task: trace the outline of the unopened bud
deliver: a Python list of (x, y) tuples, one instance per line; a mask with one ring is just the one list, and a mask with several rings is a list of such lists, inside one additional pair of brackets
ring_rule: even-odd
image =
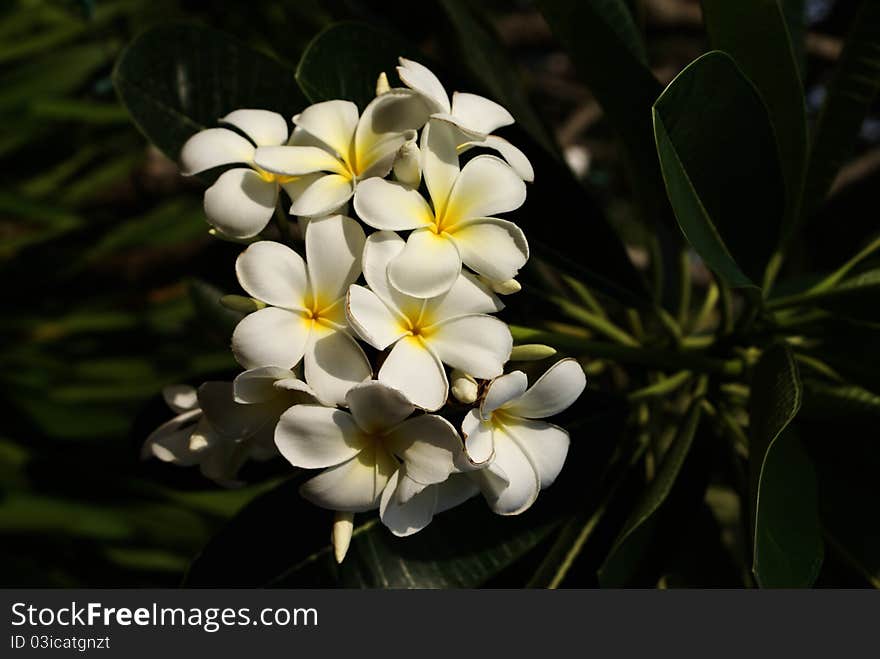
[(519, 282), (515, 279), (511, 279), (503, 281), (488, 280), (488, 284), (494, 292), (500, 295), (510, 295), (519, 292), (522, 288)]
[(385, 72), (381, 72), (378, 77), (376, 84), (376, 97), (386, 93), (391, 89), (387, 76)]
[(420, 158), (420, 152), (419, 148), (414, 141), (408, 141), (401, 146), (393, 165), (393, 170), (395, 178), (399, 181), (411, 187), (418, 188), (421, 179)]
[(220, 298), (220, 303), (225, 307), (234, 311), (247, 314), (257, 311), (267, 306), (264, 302), (246, 296), (234, 295), (225, 295)]
[(513, 347), (510, 357), (510, 361), (535, 361), (544, 359), (555, 355), (557, 351), (553, 347), (542, 344), (521, 344)]
[(334, 550), (334, 555), (337, 563), (341, 564), (347, 553), (350, 543), (353, 531), (353, 522), (354, 514), (350, 512), (336, 511), (331, 534), (331, 540)]
[(452, 383), (451, 388), (452, 393), (456, 400), (465, 404), (469, 404), (476, 401), (478, 393), (478, 386), (476, 380), (470, 375), (458, 369), (453, 369), (451, 376)]

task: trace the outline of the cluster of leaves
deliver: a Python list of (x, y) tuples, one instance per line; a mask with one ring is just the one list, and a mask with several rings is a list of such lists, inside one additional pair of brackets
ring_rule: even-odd
[[(560, 478), (527, 514), (511, 520), (490, 515), (479, 502), (438, 517), (426, 531), (406, 540), (394, 539), (369, 518), (356, 528), (347, 560), (337, 567), (327, 544), (328, 514), (298, 500), (296, 478), (275, 486), (283, 468), (250, 475), (268, 492), (208, 493), (176, 489), (164, 470), (153, 483), (132, 466), (108, 475), (100, 466), (134, 461), (139, 426), (128, 443), (112, 445), (143, 400), (165, 383), (231, 368), (224, 345), (233, 317), (217, 305), (218, 289), (176, 286), (183, 272), (205, 276), (224, 292), (234, 292), (227, 265), (239, 247), (221, 244), (175, 254), (204, 233), (197, 193), (154, 204), (158, 190), (144, 190), (126, 216), (85, 219), (107, 204), (84, 191), (65, 200), (47, 198), (69, 179), (71, 192), (90, 179), (128, 183), (143, 164), (103, 82), (117, 45), (100, 40), (101, 61), (46, 93), (49, 107), (74, 107), (39, 137), (42, 149), (68, 147), (62, 133), (73, 123), (92, 138), (49, 171), (32, 172), (9, 189), (22, 191), (6, 211), (34, 218), (29, 232), (5, 252), (4, 269), (20, 283), (21, 300), (38, 297), (37, 312), (3, 321), (17, 343), (2, 356), (12, 414), (24, 420), (2, 441), (5, 497), (0, 503), (0, 531), (12, 538), (11, 555), (39, 546), (31, 570), (40, 562), (46, 537), (60, 537), (73, 555), (92, 551), (134, 573), (178, 569), (183, 556), (246, 500), (248, 504), (208, 543), (187, 570), (191, 585), (466, 587), (486, 585), (812, 585), (823, 572), (826, 583), (880, 583), (880, 530), (867, 514), (880, 500), (873, 478), (880, 457), (870, 424), (880, 411), (877, 353), (877, 235), (853, 230), (844, 264), (812, 260), (804, 238), (822, 235), (828, 188), (851, 149), (880, 84), (880, 12), (871, 0), (862, 1), (815, 127), (808, 127), (799, 59), (803, 11), (784, 11), (780, 0), (702, 1), (710, 51), (686, 67), (665, 90), (651, 71), (639, 29), (626, 1), (540, 0), (537, 7), (600, 104), (624, 147), (651, 267), (647, 276), (635, 268), (604, 212), (566, 168), (547, 129), (531, 105), (496, 36), (471, 3), (443, 0), (416, 14), (320, 3), (296, 17), (266, 14), (270, 28), (250, 18), (252, 30), (284, 30), (273, 55), (258, 52), (221, 32), (189, 23), (159, 25), (140, 34), (119, 56), (112, 82), (136, 125), (173, 160), (186, 137), (239, 107), (265, 107), (290, 116), (310, 102), (346, 97), (364, 107), (379, 71), (392, 72), (398, 54), (423, 60), (452, 82), (461, 77), (510, 109), (537, 175), (520, 220), (539, 258), (524, 280), (527, 304), (508, 310), (520, 343), (544, 342), (583, 361), (593, 386), (562, 423), (572, 430), (572, 451)], [(92, 295), (70, 316), (59, 316), (60, 299), (97, 289), (133, 265), (129, 250), (152, 249), (148, 272), (111, 296)], [(455, 52), (434, 63), (414, 45), (426, 25), (441, 25), (436, 34), (455, 34)], [(18, 81), (18, 115), (47, 105), (24, 81), (53, 79), (45, 72)], [(152, 22), (122, 2), (98, 6), (97, 14), (118, 7), (107, 21)], [(692, 276), (694, 253), (713, 271), (700, 300)], [(89, 478), (88, 501), (74, 501), (62, 485)], [(69, 450), (42, 451), (49, 438), (69, 437)], [(0, 145), (0, 158), (34, 143), (22, 130), (23, 144)], [(324, 17), (368, 19), (320, 26)], [(96, 44), (74, 32), (69, 47)], [(108, 173), (116, 151), (130, 160)], [(391, 15), (411, 17), (411, 24), (388, 24)], [(49, 25), (68, 27), (53, 8)], [(289, 34), (318, 35), (306, 45)]]

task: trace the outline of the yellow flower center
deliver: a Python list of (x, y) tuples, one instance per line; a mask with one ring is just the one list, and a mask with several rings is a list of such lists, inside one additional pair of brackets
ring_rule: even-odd
[(267, 182), (280, 184), (285, 184), (296, 180), (301, 177), (277, 174), (264, 170), (253, 164), (254, 169), (261, 179)]

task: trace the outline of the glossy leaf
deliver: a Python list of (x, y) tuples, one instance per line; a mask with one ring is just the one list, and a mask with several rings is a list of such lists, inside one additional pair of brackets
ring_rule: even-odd
[(296, 85), (292, 68), (239, 42), (219, 31), (192, 24), (168, 24), (149, 29), (133, 40), (120, 56), (113, 73), (113, 80), (118, 94), (134, 121), (147, 138), (172, 159), (177, 159), (180, 148), (187, 138), (199, 130), (216, 125), (219, 118), (237, 109), (248, 108), (269, 109), (289, 118), (303, 108), (307, 102)]
[(694, 443), (701, 416), (701, 400), (696, 400), (691, 406), (673, 442), (665, 454), (663, 461), (655, 477), (650, 483), (634, 509), (614, 543), (598, 573), (600, 585), (608, 587), (621, 586), (629, 583), (643, 555), (648, 549), (648, 542), (657, 520), (657, 516), (670, 494)]
[(417, 60), (424, 59), (417, 55), (414, 47), (395, 34), (365, 23), (343, 22), (329, 26), (315, 37), (305, 49), (296, 70), (296, 81), (312, 103), (336, 99), (343, 99), (355, 102), (361, 110), (375, 97), (376, 82), (380, 73), (385, 72), (392, 80), (396, 80), (395, 68), (398, 64), (398, 56), (411, 57)]
[(806, 178), (803, 213), (806, 217), (815, 212), (824, 200), (840, 168), (851, 155), (864, 119), (870, 109), (880, 87), (880, 4), (873, 0), (863, 0), (855, 18), (831, 83), (815, 129)]
[(793, 222), (801, 194), (806, 161), (807, 135), (805, 100), (792, 36), (789, 32), (783, 5), (790, 4), (782, 0), (703, 0), (704, 20), (713, 47), (729, 53), (743, 72), (755, 85), (767, 108), (776, 138), (786, 187), (788, 206), (786, 218), (786, 228)]
[(753, 559), (752, 570), (759, 585), (763, 587), (804, 587), (812, 585), (822, 564), (823, 548), (818, 518), (815, 472), (797, 437), (788, 427), (799, 411), (802, 400), (802, 387), (796, 363), (789, 347), (783, 343), (767, 349), (757, 364), (753, 377), (749, 404), (750, 422), (749, 466), (750, 470), (750, 500), (753, 524)]
[(753, 86), (726, 53), (713, 51), (695, 60), (672, 81), (655, 104), (653, 112), (656, 143), (667, 191), (679, 224), (687, 239), (708, 265), (732, 287), (754, 287), (760, 285), (765, 267), (778, 242), (785, 207), (784, 186), (772, 126), (765, 107)]

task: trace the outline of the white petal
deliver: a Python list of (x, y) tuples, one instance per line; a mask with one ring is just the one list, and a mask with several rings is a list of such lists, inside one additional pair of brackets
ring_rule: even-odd
[(404, 463), (406, 476), (422, 485), (432, 485), (443, 481), (455, 471), (454, 458), (461, 450), (461, 440), (455, 429), (447, 420), (435, 415), (420, 415), (404, 421), (391, 430), (385, 438), (388, 448)]
[(464, 449), (468, 460), (476, 466), (490, 461), (494, 454), (494, 443), (492, 437), (493, 426), (488, 422), (481, 419), (477, 409), (471, 409), (463, 419), (461, 427), (464, 439)]
[(350, 414), (340, 410), (319, 405), (295, 405), (282, 414), (275, 429), (275, 443), (282, 456), (295, 466), (309, 469), (322, 468), (340, 464), (352, 458), (364, 448), (366, 441)]
[(445, 211), (445, 223), (459, 223), (470, 219), (483, 217), (514, 210), (520, 207), (526, 198), (526, 187), (522, 179), (502, 160), (492, 155), (480, 155), (469, 161), (462, 169), (452, 189)]
[(362, 449), (355, 457), (344, 463), (328, 469), (305, 483), (300, 489), (301, 495), (316, 505), (333, 510), (355, 512), (361, 512), (378, 507), (382, 493), (398, 466), (396, 460), (377, 442)]
[(418, 94), (405, 90), (393, 90), (374, 99), (366, 107), (358, 123), (355, 138), (355, 165), (358, 175), (363, 178), (374, 176), (385, 177), (390, 170), (395, 156), (404, 143), (415, 138), (415, 131), (421, 128), (427, 120), (430, 113), (426, 101)]
[(529, 248), (523, 232), (512, 222), (495, 218), (481, 218), (456, 226), (451, 235), (458, 248), (464, 263), (478, 273), (494, 281), (505, 281), (514, 278), (529, 258)]
[(330, 405), (344, 405), (346, 395), (351, 387), (372, 377), (372, 369), (368, 359), (359, 345), (346, 331), (329, 328), (319, 324), (314, 324), (304, 358), (304, 369), (306, 382), (312, 387), (321, 402)]
[(464, 144), (464, 148), (475, 147), (480, 147), (491, 148), (499, 152), (504, 159), (523, 180), (529, 182), (534, 182), (534, 170), (526, 155), (518, 148), (503, 138), (493, 135), (488, 135), (484, 139), (471, 141)]
[(165, 402), (173, 411), (179, 413), (195, 409), (198, 402), (196, 389), (189, 385), (178, 384), (164, 387), (162, 391), (162, 395)]
[(378, 381), (369, 381), (355, 386), (349, 390), (346, 400), (355, 421), (361, 429), (371, 434), (394, 427), (402, 422), (413, 413), (415, 409), (412, 403), (399, 391), (389, 387)]
[(257, 404), (266, 402), (277, 396), (279, 392), (274, 385), (276, 381), (293, 378), (293, 373), (288, 369), (270, 366), (247, 370), (239, 375), (233, 380), (234, 398), (237, 403), (246, 404)]
[(399, 390), (414, 404), (427, 410), (438, 410), (446, 401), (448, 393), (448, 382), (442, 365), (436, 356), (417, 338), (409, 336), (403, 338), (396, 343), (380, 369), (378, 379), (387, 385)]
[(233, 383), (228, 382), (207, 382), (199, 387), (198, 392), (199, 404), (212, 428), (227, 438), (242, 439), (253, 435), (269, 423), (274, 423), (275, 419), (266, 414), (259, 406), (238, 404), (234, 399)]
[(351, 180), (344, 176), (336, 174), (330, 174), (318, 177), (309, 184), (300, 190), (298, 195), (292, 199), (290, 213), (294, 215), (311, 217), (329, 214), (341, 208), (351, 197), (354, 190)]
[(410, 88), (419, 92), (432, 102), (434, 111), (441, 112), (449, 112), (451, 109), (448, 96), (442, 84), (435, 74), (426, 67), (416, 62), (400, 57), (399, 61), (401, 66), (396, 67), (400, 79)]
[(406, 475), (401, 477), (399, 470), (390, 479), (382, 495), (380, 505), (380, 517), (383, 523), (395, 535), (399, 537), (405, 537), (413, 534), (425, 528), (433, 518), (437, 503), (437, 486), (428, 487), (404, 501), (398, 494), (399, 489), (398, 478), (406, 479)]
[(464, 139), (461, 133), (455, 126), (443, 121), (432, 120), (423, 128), (420, 145), (422, 173), (434, 207), (434, 212), (438, 215), (442, 214), (453, 186), (460, 172), (457, 145)]
[(437, 502), (435, 508), (435, 515), (458, 506), (474, 496), (479, 492), (479, 487), (471, 478), (464, 474), (452, 474), (446, 481), (437, 485), (431, 487), (431, 489), (435, 489), (437, 493)]
[(223, 173), (212, 186), (205, 191), (204, 200), (204, 209), (209, 222), (223, 233), (234, 238), (248, 238), (256, 235), (266, 227), (274, 211), (278, 193), (278, 187), (275, 183), (266, 181), (252, 169), (236, 168)]
[(273, 307), (267, 307), (244, 317), (235, 328), (232, 338), (232, 349), (236, 359), (242, 366), (249, 369), (265, 366), (277, 366), (289, 369), (299, 363), (305, 351), (311, 331), (312, 321), (299, 313)]
[(341, 100), (332, 100), (314, 104), (308, 107), (301, 113), (293, 118), (295, 124), (323, 142), (335, 151), (341, 157), (347, 157), (353, 140), (358, 122), (358, 108), (353, 102)]
[(406, 245), (405, 241), (396, 234), (390, 231), (378, 231), (370, 235), (365, 245), (363, 259), (364, 277), (371, 290), (392, 310), (413, 321), (417, 320), (421, 314), (426, 301), (403, 294), (392, 286), (388, 279), (387, 272), (389, 263), (402, 252)]
[(255, 109), (243, 109), (234, 111), (222, 118), (220, 122), (230, 124), (238, 128), (243, 132), (258, 146), (282, 145), (288, 140), (288, 127), (287, 122), (283, 116), (277, 113), (265, 110)]
[(463, 127), (468, 130), (486, 135), (503, 126), (514, 124), (514, 118), (505, 108), (491, 100), (481, 96), (469, 93), (453, 92), (451, 115), (457, 119)]
[(310, 280), (317, 309), (321, 310), (333, 304), (345, 295), (349, 287), (360, 275), (363, 249), (366, 238), (363, 230), (359, 224), (351, 218), (340, 215), (315, 218), (309, 222), (305, 232), (305, 246)]
[(393, 231), (414, 229), (433, 225), (434, 217), (428, 204), (418, 191), (403, 184), (378, 178), (371, 178), (358, 183), (354, 199), (354, 208), (361, 220), (374, 228)]
[(239, 163), (251, 163), (253, 159), (255, 148), (248, 140), (233, 131), (223, 128), (210, 128), (199, 132), (190, 137), (181, 149), (180, 158), (182, 175), (192, 175), (218, 166)]
[(504, 304), (487, 286), (473, 275), (463, 271), (450, 290), (442, 296), (427, 301), (425, 311), (425, 317), (441, 319), (448, 319), (467, 314), (497, 312), (504, 308)]
[(495, 410), (501, 408), (520, 397), (527, 390), (527, 376), (521, 371), (514, 371), (494, 379), (490, 384), (480, 408), (481, 417), (488, 420)]
[(429, 229), (419, 229), (412, 232), (408, 238), (404, 250), (389, 263), (387, 274), (391, 285), (405, 294), (419, 298), (429, 298), (439, 296), (451, 288), (461, 272), (461, 259), (453, 241), (444, 235), (437, 234)]
[(284, 308), (305, 310), (309, 305), (310, 290), (306, 266), (301, 256), (285, 245), (271, 241), (260, 241), (250, 245), (239, 256), (236, 261), (236, 275), (241, 286), (249, 295), (270, 305)]
[(312, 146), (288, 146), (267, 146), (258, 148), (255, 153), (254, 160), (257, 166), (264, 170), (277, 174), (289, 176), (298, 176), (323, 171), (341, 174), (346, 172), (344, 164), (336, 157), (323, 148)]
[(169, 462), (185, 466), (195, 464), (198, 460), (198, 453), (190, 450), (190, 437), (197, 423), (202, 417), (202, 410), (194, 409), (182, 413), (162, 424), (148, 436), (144, 443), (141, 453), (142, 458), (155, 457), (165, 462)]
[(549, 368), (523, 395), (504, 406), (504, 410), (517, 417), (542, 418), (558, 414), (575, 402), (586, 386), (586, 379), (583, 369), (576, 360), (570, 358), (561, 360)]
[[(522, 513), (534, 503), (540, 490), (540, 481), (534, 466), (522, 449), (508, 436), (501, 433), (495, 433), (495, 455), (491, 464), (485, 469), (476, 472), (484, 494), (493, 511), (502, 515), (514, 515)], [(506, 480), (507, 486), (503, 485)]]
[(359, 285), (352, 285), (349, 290), (346, 307), (348, 321), (362, 339), (379, 350), (383, 350), (409, 332), (399, 315), (389, 309), (384, 302), (371, 291)]
[(546, 488), (553, 483), (563, 467), (569, 447), (569, 435), (565, 430), (547, 422), (528, 419), (507, 419), (504, 424), (502, 432), (511, 437), (527, 455), (537, 471), (541, 489)]
[(507, 324), (495, 317), (479, 314), (473, 314), (442, 322), (425, 330), (424, 339), (430, 348), (435, 351), (442, 362), (454, 368), (459, 368), (476, 378), (485, 379), (496, 377), (501, 374), (504, 364), (508, 361), (512, 347), (512, 338)]

